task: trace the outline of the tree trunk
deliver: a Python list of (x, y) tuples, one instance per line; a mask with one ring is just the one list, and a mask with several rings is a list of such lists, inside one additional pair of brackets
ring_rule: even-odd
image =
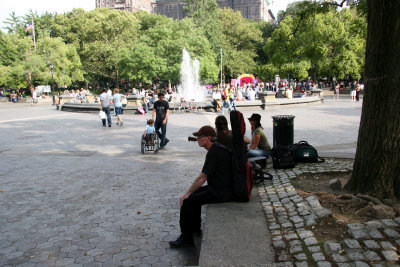
[(395, 196), (400, 198), (400, 88), (400, 0), (389, 0), (381, 1), (367, 0), (368, 10), (368, 31), (365, 67), (365, 89), (356, 155), (352, 176), (345, 188), (353, 191), (372, 195), (381, 198), (391, 198)]
[(26, 80), (28, 84), (28, 88), (30, 89), (31, 95), (32, 96), (34, 89), (34, 87), (32, 81), (31, 72), (29, 71), (27, 71), (26, 76)]

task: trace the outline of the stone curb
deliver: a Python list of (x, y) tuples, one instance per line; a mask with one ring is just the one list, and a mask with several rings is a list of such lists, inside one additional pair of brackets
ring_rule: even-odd
[(348, 224), (348, 232), (352, 239), (338, 240), (319, 242), (309, 228), (316, 224), (316, 220), (323, 217), (333, 215), (330, 211), (321, 206), (316, 196), (311, 196), (304, 199), (299, 195), (291, 184), (290, 180), (295, 178), (299, 175), (309, 173), (336, 172), (347, 172), (352, 171), (353, 161), (328, 160), (324, 163), (318, 164), (298, 164), (294, 169), (280, 170), (268, 169), (274, 178), (270, 181), (266, 181), (258, 186), (258, 191), (275, 251), (276, 259), (274, 266), (308, 266), (312, 264), (316, 266), (399, 266), (400, 230), (400, 217), (390, 220), (386, 219), (368, 222), (364, 224)]

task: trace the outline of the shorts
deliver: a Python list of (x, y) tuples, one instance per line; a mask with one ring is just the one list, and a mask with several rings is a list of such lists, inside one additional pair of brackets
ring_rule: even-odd
[(122, 114), (122, 108), (120, 107), (114, 107), (115, 111), (115, 115), (119, 115)]
[(351, 90), (351, 96), (353, 97), (354, 96), (355, 98), (356, 94), (356, 90)]

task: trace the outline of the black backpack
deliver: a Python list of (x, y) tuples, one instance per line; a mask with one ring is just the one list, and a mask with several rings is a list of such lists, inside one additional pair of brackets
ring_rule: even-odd
[(231, 149), (232, 163), (232, 192), (236, 201), (246, 202), (250, 200), (251, 192), (253, 185), (254, 172), (248, 160), (247, 155), (246, 147), (244, 145), (244, 135), (246, 131), (246, 128), (243, 115), (241, 112), (237, 111), (230, 112), (230, 117), (232, 133), (232, 145)]
[(285, 146), (275, 146), (271, 151), (271, 156), (273, 163), (273, 168), (275, 169), (279, 169), (294, 168), (296, 164), (289, 149), (289, 147)]
[(325, 162), (325, 159), (318, 156), (318, 152), (317, 151), (312, 145), (308, 144), (309, 143), (305, 141), (301, 141), (299, 142), (294, 144), (289, 147), (291, 153), (293, 158), (296, 163), (320, 163)]

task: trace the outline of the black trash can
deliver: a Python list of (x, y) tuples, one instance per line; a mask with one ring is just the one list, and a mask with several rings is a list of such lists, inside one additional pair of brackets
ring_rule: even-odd
[(295, 116), (291, 115), (279, 115), (275, 116), (272, 116), (273, 120), (273, 145), (274, 147), (279, 146), (288, 146), (293, 145), (294, 141), (294, 120)]

